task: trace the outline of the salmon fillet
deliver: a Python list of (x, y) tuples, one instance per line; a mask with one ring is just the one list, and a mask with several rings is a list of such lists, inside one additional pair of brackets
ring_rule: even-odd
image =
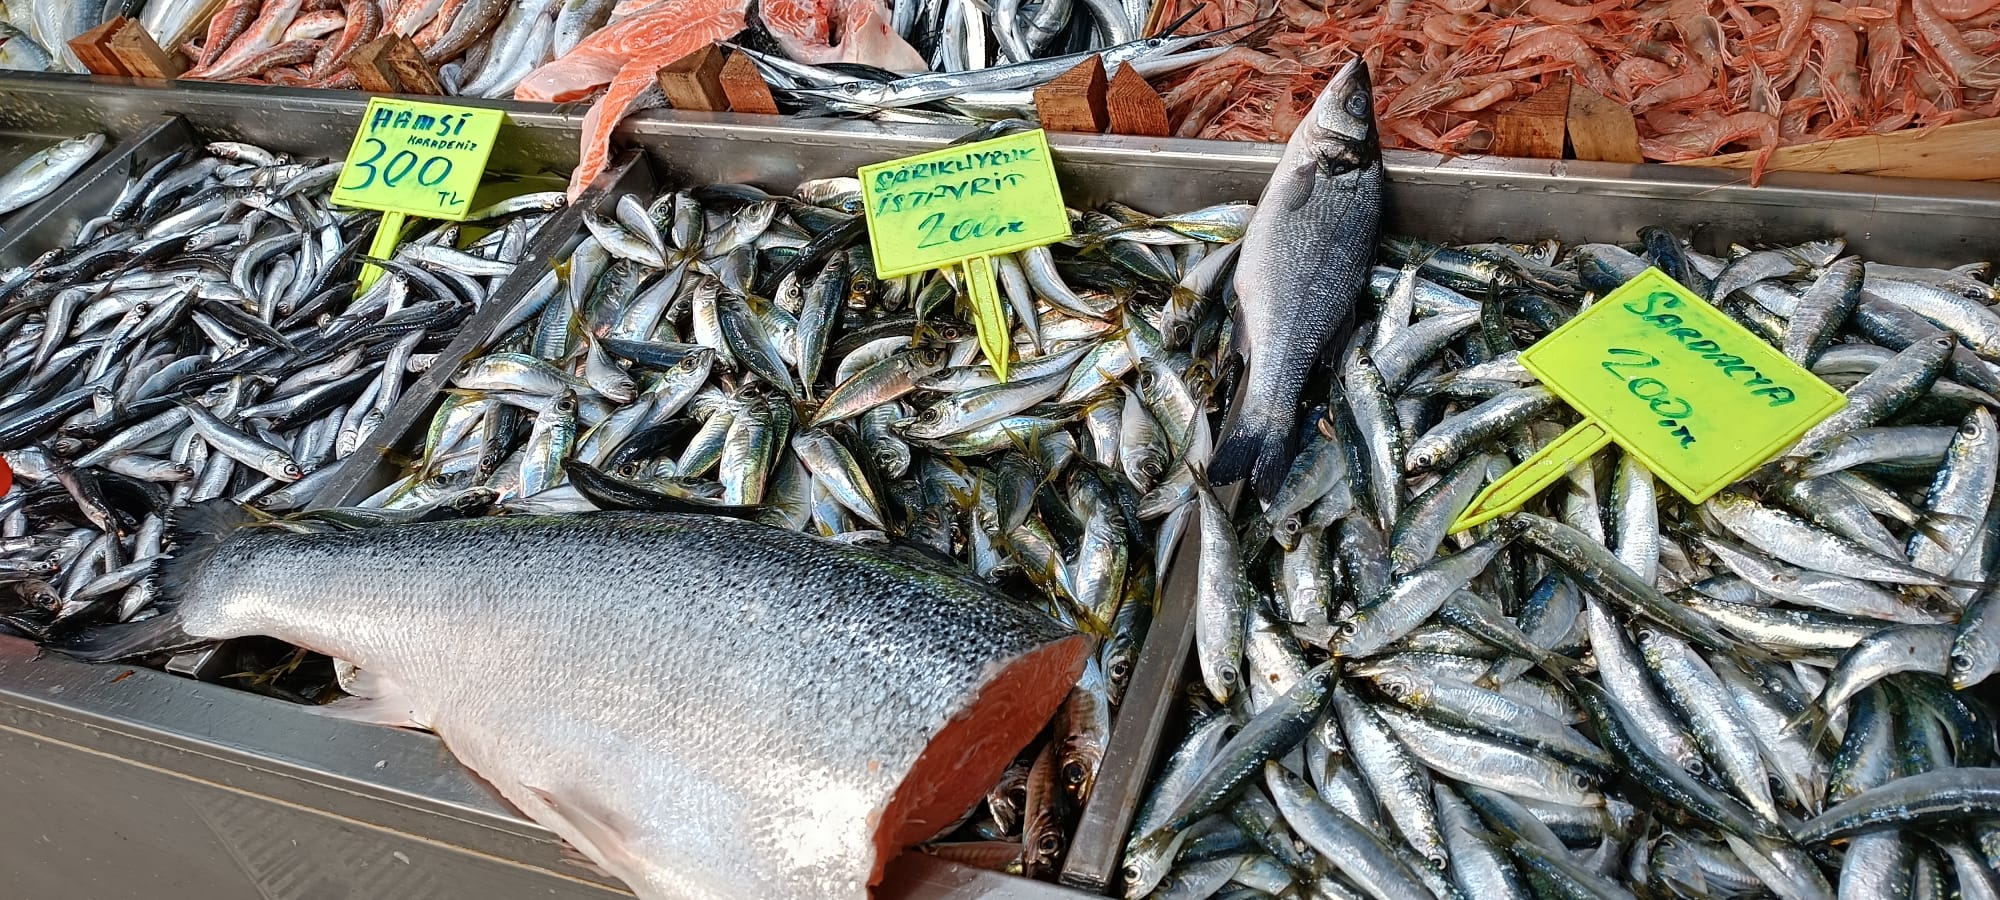
[(574, 102), (608, 85), (610, 89), (585, 116), (579, 162), (573, 173), (569, 191), (573, 198), (601, 172), (609, 159), (611, 132), (645, 91), (660, 68), (715, 41), (732, 36), (746, 27), (746, 0), (662, 0), (640, 12), (596, 32), (578, 44), (571, 52), (534, 70), (516, 88), (515, 99), (539, 102)]

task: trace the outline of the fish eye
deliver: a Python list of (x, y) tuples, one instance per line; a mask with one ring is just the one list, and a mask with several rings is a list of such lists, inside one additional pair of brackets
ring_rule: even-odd
[(1061, 849), (1061, 839), (1059, 835), (1052, 832), (1043, 836), (1037, 843), (1037, 847), (1042, 853), (1052, 856)]
[(1120, 660), (1110, 665), (1109, 676), (1115, 681), (1122, 681), (1130, 674), (1130, 668), (1129, 663)]
[(1970, 670), (1972, 662), (1968, 655), (1958, 652), (1953, 652), (1950, 656), (1950, 664), (1952, 671), (1962, 673)]
[(1342, 638), (1351, 638), (1358, 633), (1358, 622), (1351, 619), (1342, 623), (1337, 631)]
[(1346, 112), (1350, 115), (1359, 118), (1366, 117), (1370, 112), (1370, 102), (1368, 94), (1364, 92), (1356, 92), (1349, 95), (1345, 103)]
[(1065, 779), (1070, 785), (1078, 785), (1082, 784), (1087, 774), (1085, 768), (1081, 762), (1071, 762), (1064, 766), (1063, 771)]
[(925, 422), (934, 423), (940, 420), (943, 415), (942, 408), (934, 406), (926, 409), (921, 415), (920, 419)]

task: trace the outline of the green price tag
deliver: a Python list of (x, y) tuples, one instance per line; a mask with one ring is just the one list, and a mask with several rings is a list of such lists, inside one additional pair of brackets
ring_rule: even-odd
[(505, 114), (499, 110), (450, 106), (375, 96), (368, 105), (331, 199), (335, 205), (459, 221), (468, 213)]
[(1011, 341), (989, 257), (1064, 240), (1072, 234), (1044, 131), (1038, 129), (981, 142), (956, 146), (864, 167), (858, 171), (876, 271), (882, 278), (903, 275), (966, 262), (967, 294), (972, 302), (982, 350), (1004, 380)]
[(1687, 499), (1698, 504), (1761, 465), (1846, 402), (1842, 394), (1658, 270), (1651, 267), (1520, 354), (1522, 364), (1586, 419), (1485, 490), (1454, 526), (1454, 530), (1481, 523), (1514, 508), (1612, 440)]

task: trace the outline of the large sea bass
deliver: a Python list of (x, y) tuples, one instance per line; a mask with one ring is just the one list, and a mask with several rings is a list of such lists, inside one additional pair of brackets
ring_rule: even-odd
[(1084, 665), (1090, 642), (1029, 607), (916, 561), (735, 520), (699, 515), (611, 513), (478, 519), (317, 534), (243, 525), (239, 508), (210, 503), (187, 510), (176, 527), (182, 542), (159, 579), (183, 630), (201, 638), (271, 635), (355, 663), (363, 673), (342, 713), (362, 720), (431, 727), (455, 755), (531, 818), (546, 825), (645, 898), (864, 898), (887, 859), (905, 846), (933, 837), (978, 801), (1064, 700)]
[(1248, 225), (1235, 274), (1237, 343), (1248, 359), (1243, 388), (1232, 410), (1226, 438), (1216, 451), (1208, 472), (1213, 484), (1229, 484), (1251, 475), (1258, 495), (1268, 501), (1277, 493), (1294, 457), (1300, 393), (1317, 360), (1336, 337), (1346, 333), (1356, 296), (1366, 284), (1375, 253), (1385, 184), (1367, 69), (1358, 58), (1340, 69), (1293, 133)]

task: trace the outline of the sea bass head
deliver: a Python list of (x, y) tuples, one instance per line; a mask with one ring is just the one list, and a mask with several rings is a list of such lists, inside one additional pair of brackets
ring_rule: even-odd
[(1377, 130), (1374, 117), (1371, 83), (1366, 64), (1358, 56), (1342, 67), (1319, 96), (1299, 127), (1309, 130), (1308, 141), (1324, 175), (1331, 177), (1368, 165), (1378, 159), (1380, 154)]

